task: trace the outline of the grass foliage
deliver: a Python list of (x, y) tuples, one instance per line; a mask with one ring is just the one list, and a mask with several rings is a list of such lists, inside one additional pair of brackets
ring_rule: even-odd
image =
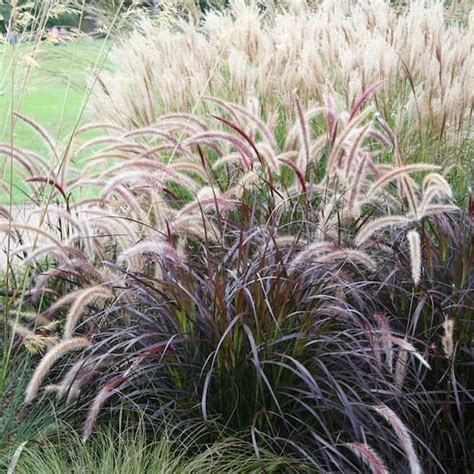
[[(202, 26), (147, 23), (129, 42), (124, 68), (111, 78), (100, 76), (102, 98), (94, 99), (99, 120), (78, 127), (59, 145), (40, 124), (21, 114), (14, 115), (42, 142), (43, 154), (8, 143), (10, 166), (24, 184), (29, 203), (20, 212), (11, 205), (0, 207), (0, 226), (6, 248), (2, 358), (4, 376), (11, 366), (23, 373), (22, 382), (2, 377), (5, 410), (2, 449), (22, 473), (41, 465), (45, 473), (77, 467), (102, 473), (127, 464), (127, 470), (171, 472), (387, 472), (466, 472), (471, 470), (473, 446), (472, 327), (474, 279), (473, 202), (466, 196), (457, 202), (451, 187), (452, 169), (439, 167), (426, 150), (456, 150), (460, 144), (470, 143), (468, 77), (459, 72), (472, 60), (467, 35), (472, 23), (444, 23), (441, 5), (416, 3), (399, 13), (385, 1), (351, 6), (349, 21), (342, 21), (345, 5), (273, 10), (235, 4), (221, 14), (210, 11)], [(187, 53), (228, 60), (242, 47), (248, 61), (260, 61), (284, 26), (298, 24), (282, 41), (269, 70), (260, 70), (272, 88), (272, 94), (241, 65), (248, 88), (237, 86), (232, 72), (220, 63), (212, 72), (193, 65), (189, 70), (202, 70), (213, 95), (200, 98), (199, 107), (187, 99), (206, 92), (199, 86), (180, 84), (183, 101), (170, 92), (168, 105), (153, 84), (167, 90), (154, 74), (175, 74), (172, 68), (197, 59)], [(330, 59), (339, 49), (324, 41), (345, 33), (352, 48), (373, 32), (414, 41), (397, 44), (412, 60), (410, 72), (400, 78), (385, 64), (376, 75), (365, 61), (358, 70), (360, 81), (344, 82), (344, 65)], [(296, 31), (312, 32), (331, 11), (334, 24), (321, 31), (319, 55), (323, 76), (332, 83), (325, 94), (312, 94), (321, 84), (307, 85), (295, 71), (280, 71), (282, 49), (301, 53)], [(81, 435), (43, 434), (51, 413), (81, 429)], [(167, 67), (150, 69), (151, 51), (165, 49), (172, 39), (177, 45)], [(431, 33), (422, 42), (412, 28), (427, 10), (434, 14), (421, 26)], [(31, 431), (7, 434), (17, 419)], [(430, 83), (433, 53), (442, 72)], [(421, 101), (414, 116), (407, 101), (412, 93)], [(226, 71), (229, 90), (212, 83)], [(417, 138), (422, 151), (415, 161), (412, 155)], [(446, 63), (454, 77), (443, 83)], [(11, 182), (3, 181), (4, 191), (11, 194)], [(230, 34), (226, 43), (216, 32)], [(383, 41), (380, 51), (392, 51)]]
[(62, 427), (48, 436), (28, 444), (21, 444), (12, 452), (5, 455), (0, 462), (1, 469), (14, 468), (14, 473), (25, 474), (35, 474), (39, 472), (46, 474), (97, 472), (103, 474), (157, 472), (165, 474), (207, 472), (217, 474), (228, 470), (250, 474), (260, 472), (264, 464), (266, 472), (279, 472), (283, 469), (303, 468), (302, 464), (289, 460), (280, 459), (267, 453), (262, 460), (257, 459), (250, 445), (238, 439), (227, 439), (206, 448), (195, 449), (202, 434), (199, 428), (191, 430), (185, 435), (181, 435), (172, 440), (165, 435), (152, 442), (147, 442), (140, 430), (115, 432), (111, 430), (102, 430), (85, 446), (74, 432), (67, 431), (67, 427)]

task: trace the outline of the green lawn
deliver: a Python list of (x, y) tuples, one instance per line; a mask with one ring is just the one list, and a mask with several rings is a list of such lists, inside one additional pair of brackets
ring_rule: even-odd
[[(34, 130), (19, 120), (14, 124), (12, 136), (12, 109), (28, 117), (47, 130), (55, 142), (61, 142), (74, 128), (76, 124), (82, 117), (83, 105), (87, 95), (87, 78), (94, 66), (101, 67), (105, 66), (104, 56), (110, 45), (101, 40), (82, 39), (59, 45), (42, 44), (35, 53), (33, 44), (27, 43), (14, 47), (10, 45), (0, 45), (0, 126), (0, 143), (12, 143), (19, 148), (26, 148), (42, 154), (48, 153), (46, 148)], [(22, 186), (17, 176), (13, 176), (13, 202), (24, 200)], [(0, 157), (1, 170), (5, 181), (10, 181), (9, 159), (4, 155)], [(4, 203), (9, 201), (8, 193), (3, 190), (0, 194), (0, 202)]]

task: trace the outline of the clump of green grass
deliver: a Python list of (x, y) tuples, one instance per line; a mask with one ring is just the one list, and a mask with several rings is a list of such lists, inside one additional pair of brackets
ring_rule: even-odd
[(286, 471), (303, 472), (307, 468), (302, 463), (277, 457), (263, 452), (260, 460), (256, 457), (250, 444), (236, 438), (223, 440), (206, 446), (199, 441), (202, 436), (202, 429), (191, 429), (185, 434), (173, 439), (170, 434), (165, 434), (153, 441), (148, 441), (141, 430), (123, 430), (118, 432), (111, 429), (103, 429), (85, 446), (78, 435), (68, 427), (61, 427), (48, 436), (25, 444), (13, 445), (9, 451), (3, 451), (0, 468), (20, 474), (35, 474), (39, 472), (49, 474), (66, 472), (76, 474), (88, 472), (96, 472), (104, 474), (156, 472), (174, 474), (183, 474), (207, 472), (216, 474), (224, 472), (255, 473), (264, 471), (269, 473)]
[(34, 363), (29, 355), (24, 353), (18, 353), (17, 348), (13, 348), (10, 354), (1, 354), (0, 359), (0, 434), (0, 449), (2, 453), (7, 451), (13, 446), (25, 442), (34, 441), (56, 424), (58, 416), (65, 414), (60, 407), (55, 407), (51, 400), (40, 403), (26, 414), (22, 409), (25, 389), (32, 374), (32, 367)]

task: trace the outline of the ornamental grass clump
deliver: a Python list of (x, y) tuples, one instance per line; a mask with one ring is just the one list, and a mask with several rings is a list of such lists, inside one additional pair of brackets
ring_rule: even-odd
[[(431, 254), (421, 249), (421, 242), (439, 238), (432, 226), (451, 215), (454, 223), (461, 212), (452, 204), (451, 191), (439, 168), (431, 164), (405, 165), (401, 146), (385, 120), (366, 103), (383, 84), (375, 83), (357, 97), (349, 112), (337, 113), (332, 96), (307, 111), (298, 96), (293, 97), (295, 120), (283, 137), (276, 136), (275, 125), (262, 119), (256, 99), (246, 107), (214, 98), (204, 99), (212, 114), (200, 116), (172, 113), (158, 117), (155, 122), (134, 130), (98, 122), (77, 131), (77, 136), (105, 128), (109, 133), (75, 145), (74, 136), (60, 153), (61, 165), (46, 175), (31, 166), (29, 153), (20, 149), (15, 158), (37, 206), (31, 211), (41, 216), (37, 224), (6, 221), (1, 228), (12, 242), (8, 263), (21, 271), (28, 290), (16, 304), (19, 322), (27, 329), (56, 322), (61, 342), (47, 352), (34, 374), (25, 401), (29, 404), (45, 390), (84, 413), (83, 438), (88, 439), (101, 417), (124, 409), (144, 415), (152, 427), (171, 416), (176, 421), (199, 418), (209, 425), (209, 436), (216, 438), (215, 422), (224, 432), (249, 439), (257, 455), (264, 449), (309, 461), (319, 471), (371, 469), (446, 469), (452, 460), (439, 459), (433, 447), (454, 441), (450, 434), (433, 442), (435, 395), (424, 387), (431, 369), (431, 354), (425, 333), (412, 324), (411, 309), (399, 320), (395, 301), (409, 294), (421, 295), (431, 271)], [(439, 308), (426, 296), (426, 308), (438, 315)], [(36, 317), (22, 318), (21, 311), (25, 304)], [(81, 171), (71, 165), (74, 159), (85, 164)], [(324, 132), (318, 133), (317, 121), (326, 123)], [(394, 290), (393, 281), (400, 281), (400, 291)], [(18, 331), (17, 345), (21, 345), (22, 331)]]
[[(350, 108), (358, 96), (372, 84), (380, 80), (386, 80), (386, 87), (377, 97), (377, 108), (400, 133), (408, 150), (416, 139), (420, 151), (434, 143), (441, 147), (445, 142), (463, 144), (472, 139), (472, 125), (474, 78), (471, 72), (474, 68), (473, 17), (465, 7), (468, 1), (446, 9), (441, 1), (413, 1), (401, 8), (397, 3), (382, 0), (302, 2), (279, 2), (276, 9), (269, 3), (235, 0), (223, 11), (209, 10), (200, 22), (183, 20), (182, 15), (166, 25), (155, 26), (151, 20), (144, 20), (113, 54), (116, 70), (102, 74), (91, 107), (93, 115), (132, 130), (152, 124), (163, 113), (195, 109), (201, 105), (196, 99), (204, 95), (212, 95), (241, 104), (251, 97), (259, 97), (267, 121), (293, 117), (294, 107), (293, 91), (297, 90), (305, 108), (315, 99), (321, 102), (330, 91), (341, 110)], [(455, 8), (462, 20), (453, 20), (451, 16)]]
[[(122, 296), (111, 306), (91, 349), (84, 354), (84, 364), (74, 380), (87, 379), (87, 385), (75, 384), (74, 389), (83, 392), (75, 403), (88, 406), (83, 437), (90, 437), (101, 410), (123, 408), (144, 412), (150, 421), (159, 424), (161, 418), (170, 413), (179, 419), (202, 417), (204, 421), (218, 423), (231, 433), (240, 433), (253, 442), (256, 453), (263, 449), (284, 450), (289, 455), (304, 459), (320, 470), (346, 470), (358, 466), (350, 452), (339, 446), (343, 436), (346, 443), (367, 441), (382, 458), (394, 462), (397, 445), (386, 443), (387, 429), (372, 409), (384, 399), (402, 411), (403, 401), (414, 411), (419, 410), (409, 396), (394, 396), (394, 376), (387, 369), (385, 360), (378, 360), (372, 344), (392, 343), (394, 358), (402, 350), (408, 350), (407, 369), (410, 374), (428, 369), (429, 364), (413, 345), (400, 343), (401, 337), (392, 332), (382, 338), (371, 308), (364, 305), (365, 293), (358, 287), (357, 278), (360, 269), (357, 262), (342, 265), (338, 260), (318, 265), (301, 265), (288, 276), (286, 261), (293, 252), (259, 227), (237, 227), (215, 248), (194, 248), (195, 257), (184, 267), (170, 261), (163, 262), (161, 279), (140, 273), (128, 274)], [(67, 390), (69, 384), (58, 379), (59, 390)]]

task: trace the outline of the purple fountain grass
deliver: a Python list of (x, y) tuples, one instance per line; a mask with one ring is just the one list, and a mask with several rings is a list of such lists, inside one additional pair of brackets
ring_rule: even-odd
[(410, 469), (411, 474), (421, 474), (422, 470), (421, 465), (413, 445), (413, 443), (408, 429), (392, 409), (386, 406), (378, 406), (373, 409), (379, 414), (392, 426), (409, 461)]
[(348, 443), (347, 446), (350, 449), (365, 462), (372, 472), (374, 474), (388, 474), (389, 472), (384, 462), (376, 452), (368, 445), (364, 443)]
[[(308, 459), (322, 471), (359, 469), (364, 463), (374, 469), (401, 469), (406, 463), (417, 470), (414, 447), (403, 440), (398, 421), (403, 418), (411, 430), (431, 444), (432, 434), (426, 421), (436, 409), (422, 383), (432, 368), (431, 345), (421, 328), (410, 326), (428, 311), (421, 308), (417, 317), (399, 311), (426, 289), (425, 301), (438, 298), (441, 290), (429, 294), (430, 263), (437, 233), (427, 229), (440, 219), (456, 219), (448, 182), (430, 165), (405, 165), (393, 132), (363, 104), (375, 89), (371, 86), (357, 98), (351, 113), (337, 113), (332, 101), (306, 112), (297, 99), (297, 117), (281, 147), (272, 126), (255, 114), (256, 102), (248, 110), (220, 99), (207, 101), (219, 110), (204, 117), (170, 114), (139, 130), (124, 133), (121, 127), (109, 127), (108, 135), (75, 149), (89, 165), (79, 174), (71, 166), (74, 148), (55, 176), (62, 174), (60, 182), (38, 181), (34, 167), (23, 167), (27, 184), (38, 196), (38, 184), (50, 184), (47, 197), (38, 207), (47, 222), (57, 222), (55, 226), (8, 222), (7, 212), (0, 229), (20, 235), (18, 246), (11, 251), (26, 262), (30, 287), (26, 303), (42, 316), (63, 326), (64, 340), (50, 350), (39, 363), (26, 397), (28, 403), (38, 396), (41, 386), (58, 376), (51, 369), (64, 353), (85, 348), (79, 359), (60, 362), (68, 375), (55, 388), (59, 396), (88, 410), (83, 437), (89, 437), (101, 413), (123, 407), (131, 411), (141, 410), (155, 422), (164, 416), (215, 419), (229, 430), (252, 437), (257, 454), (263, 446)], [(314, 118), (325, 113), (327, 130), (317, 137)], [(379, 150), (388, 146), (392, 145), (392, 164), (379, 159)], [(40, 236), (45, 242), (21, 241), (22, 230)], [(397, 418), (373, 411), (372, 406), (389, 406)], [(83, 200), (74, 197), (93, 188), (98, 195)], [(395, 431), (405, 455), (388, 441)], [(432, 452), (426, 458), (426, 466), (440, 466)], [(422, 413), (424, 422), (417, 428), (413, 413)]]
[(24, 403), (27, 404), (31, 403), (37, 395), (42, 382), (55, 362), (65, 354), (79, 349), (83, 349), (91, 345), (90, 341), (83, 337), (76, 337), (63, 341), (52, 347), (50, 349), (43, 358), (40, 363), (36, 368), (26, 390)]

